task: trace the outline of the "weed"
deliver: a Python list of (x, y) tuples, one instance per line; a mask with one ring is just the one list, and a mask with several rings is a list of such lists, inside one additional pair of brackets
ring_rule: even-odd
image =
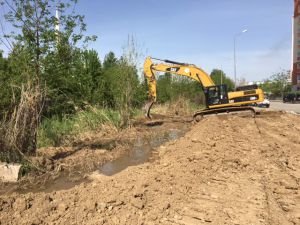
[(0, 144), (1, 142), (0, 159), (1, 161), (12, 162), (21, 162), (24, 156), (34, 155), (36, 152), (37, 143), (36, 136), (39, 124), (40, 118), (43, 102), (43, 93), (39, 85), (29, 81), (21, 87), (20, 99), (16, 101), (15, 98), (13, 103), (15, 106), (11, 114), (6, 118), (1, 121), (0, 128)]
[(91, 107), (86, 110), (78, 112), (78, 113), (72, 116), (62, 118), (55, 117), (49, 118), (45, 118), (42, 123), (38, 132), (38, 146), (41, 147), (55, 146), (59, 146), (63, 144), (67, 137), (71, 136), (75, 136), (83, 132), (93, 130), (101, 129), (102, 125), (108, 124), (119, 129), (121, 121), (121, 118), (118, 112), (111, 110), (103, 109), (99, 109)]

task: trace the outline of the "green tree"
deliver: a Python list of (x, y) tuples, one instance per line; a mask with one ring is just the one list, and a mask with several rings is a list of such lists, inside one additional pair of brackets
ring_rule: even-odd
[[(54, 51), (58, 42), (68, 40), (70, 44), (75, 45), (83, 38), (83, 33), (86, 29), (86, 25), (83, 21), (83, 16), (75, 14), (75, 12), (67, 13), (67, 11), (72, 5), (76, 4), (77, 0), (70, 0), (66, 3), (61, 2), (57, 5), (55, 0), (10, 0), (12, 1), (5, 0), (1, 0), (2, 5), (6, 6), (9, 11), (5, 16), (6, 20), (12, 24), (18, 31), (7, 34), (7, 37), (13, 39), (15, 43), (22, 47), (22, 50), (27, 52), (27, 62), (33, 70), (34, 75), (39, 78), (45, 57), (50, 53)], [(61, 13), (59, 21), (51, 10), (55, 8)], [(59, 24), (61, 31), (56, 30), (55, 26)], [(86, 40), (91, 39), (88, 36)]]
[(158, 101), (163, 102), (171, 101), (175, 101), (179, 98), (182, 97), (191, 101), (197, 104), (202, 104), (203, 102), (203, 93), (202, 88), (200, 83), (193, 80), (189, 78), (183, 76), (173, 75), (169, 73), (165, 73), (165, 74), (158, 77), (157, 84), (157, 93)]
[(102, 106), (115, 108), (116, 106), (116, 102), (114, 94), (114, 87), (116, 82), (114, 82), (115, 76), (119, 71), (118, 67), (118, 65), (119, 67), (118, 60), (113, 52), (109, 52), (105, 57), (103, 63), (103, 80), (102, 84), (103, 90), (102, 95), (103, 93), (103, 99)]
[(265, 80), (260, 86), (263, 90), (265, 92), (269, 94), (270, 95), (277, 97), (283, 97), (284, 93), (290, 92), (291, 90), (291, 86), (288, 81), (289, 81), (290, 75), (290, 71), (286, 71), (284, 70), (282, 71), (272, 75), (269, 79)]
[(122, 120), (122, 125), (125, 126), (130, 125), (130, 119), (134, 112), (134, 107), (139, 105), (146, 100), (146, 90), (142, 90), (146, 88), (145, 83), (141, 82), (138, 75), (138, 58), (140, 53), (138, 52), (136, 47), (136, 43), (133, 38), (128, 37), (127, 45), (124, 47), (122, 56), (118, 59), (116, 58), (114, 52), (109, 52), (105, 57), (103, 64), (103, 76), (106, 90), (105, 95), (107, 102), (110, 106), (118, 110), (121, 116)]
[(233, 91), (234, 89), (234, 82), (228, 77), (226, 75), (222, 70), (217, 69), (213, 69), (213, 70), (210, 75), (212, 79), (216, 85), (224, 84), (228, 85), (227, 86), (228, 91)]
[(103, 102), (105, 96), (104, 95), (105, 84), (104, 83), (105, 81), (103, 76), (102, 75), (102, 66), (98, 54), (95, 50), (86, 50), (82, 53), (84, 65), (83, 76), (87, 80), (83, 80), (85, 86), (88, 86), (88, 90), (86, 92), (88, 96), (88, 101), (92, 104), (101, 104), (101, 102)]
[(157, 82), (157, 95), (158, 101), (163, 103), (171, 100), (172, 96), (172, 80), (171, 76), (173, 76), (169, 73), (165, 73), (165, 74), (158, 77)]
[(115, 66), (110, 68), (109, 70), (111, 73), (109, 77), (110, 93), (112, 94), (114, 101), (114, 107), (121, 113), (123, 126), (129, 125), (130, 120), (129, 120), (133, 112), (133, 108), (135, 100), (136, 94), (139, 90), (140, 84), (138, 77), (136, 66), (133, 64), (136, 63), (129, 60), (131, 59), (126, 56), (118, 60), (118, 64)]
[(117, 65), (117, 62), (118, 60), (115, 55), (111, 50), (105, 57), (104, 60), (103, 64), (103, 68), (104, 70), (108, 70), (108, 69)]
[(0, 93), (0, 114), (2, 118), (9, 107), (9, 106), (11, 102), (11, 88), (10, 84), (11, 82), (11, 78), (9, 75), (9, 64), (8, 59), (3, 57), (3, 53), (0, 49), (0, 82), (2, 86)]
[[(95, 37), (86, 37), (82, 34), (86, 29), (83, 16), (77, 14), (72, 9), (78, 0), (71, 0), (58, 3), (54, 0), (0, 0), (1, 7), (7, 7), (7, 12), (5, 16), (6, 21), (14, 27), (14, 32), (5, 35), (13, 47), (9, 55), (10, 76), (13, 77), (13, 81), (19, 86), (19, 91), (17, 92), (14, 110), (11, 116), (8, 129), (6, 129), (9, 134), (3, 136), (12, 137), (9, 142), (15, 152), (26, 151), (25, 153), (34, 153), (36, 148), (36, 134), (40, 119), (42, 103), (44, 99), (44, 93), (47, 88), (47, 109), (54, 111), (51, 107), (57, 107), (55, 103), (61, 103), (57, 106), (64, 108), (71, 109), (65, 100), (71, 101), (73, 105), (80, 95), (83, 85), (81, 81), (81, 76), (77, 76), (79, 70), (76, 59), (80, 56), (80, 52), (75, 47), (82, 41), (86, 42), (95, 39)], [(59, 21), (54, 15), (53, 9), (56, 9), (61, 13)], [(59, 32), (55, 27), (59, 24), (60, 28)]]
[(202, 99), (203, 94), (202, 85), (198, 82), (189, 78), (185, 77), (177, 77), (177, 76), (173, 79), (172, 88), (172, 95), (174, 99), (181, 97), (183, 97), (189, 100), (198, 104), (203, 103), (199, 100)]
[[(22, 76), (22, 80), (33, 80), (40, 85), (46, 84), (48, 104), (48, 109), (52, 107), (65, 108), (69, 111), (70, 109), (69, 104), (64, 104), (64, 102), (70, 102), (74, 107), (74, 100), (81, 96), (80, 91), (84, 89), (84, 80), (83, 76), (79, 76), (78, 71), (82, 69), (80, 66), (81, 51), (76, 46), (86, 43), (91, 40), (95, 40), (96, 36), (83, 36), (87, 26), (84, 22), (84, 16), (78, 14), (73, 10), (78, 0), (69, 0), (58, 3), (54, 0), (0, 0), (2, 4), (9, 10), (5, 16), (6, 20), (14, 26), (17, 31), (6, 35), (14, 44), (14, 48), (10, 54), (10, 56), (15, 65), (12, 65), (12, 76)], [(60, 16), (59, 21), (54, 15), (54, 9), (58, 9)], [(49, 110), (59, 113), (59, 110)], [(55, 29), (59, 24), (60, 30)], [(84, 91), (82, 96), (87, 96)]]

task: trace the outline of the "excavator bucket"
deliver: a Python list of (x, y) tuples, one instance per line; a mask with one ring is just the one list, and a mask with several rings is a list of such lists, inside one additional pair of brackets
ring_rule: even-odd
[(152, 107), (154, 103), (154, 101), (150, 101), (148, 102), (144, 105), (145, 115), (147, 118), (151, 119), (151, 117), (150, 112)]

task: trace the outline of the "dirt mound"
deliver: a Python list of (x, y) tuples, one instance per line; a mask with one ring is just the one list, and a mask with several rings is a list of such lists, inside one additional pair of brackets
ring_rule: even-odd
[(68, 190), (45, 193), (12, 194), (0, 197), (0, 224), (154, 224), (273, 224), (280, 225), (300, 224), (300, 207), (299, 183), (300, 177), (300, 117), (295, 115), (280, 113), (272, 113), (268, 115), (263, 113), (256, 118), (246, 118), (236, 115), (212, 116), (204, 119), (193, 127), (184, 137), (167, 143), (158, 149), (159, 159), (154, 162), (128, 168), (113, 176), (105, 176), (96, 171), (89, 176), (90, 182), (80, 184)]

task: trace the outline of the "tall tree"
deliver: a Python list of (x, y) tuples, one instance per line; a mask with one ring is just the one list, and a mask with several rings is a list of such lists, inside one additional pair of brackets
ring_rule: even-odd
[[(73, 93), (80, 94), (78, 86), (84, 85), (76, 79), (71, 79), (75, 70), (74, 59), (79, 55), (76, 47), (81, 41), (85, 42), (96, 38), (94, 37), (86, 37), (82, 34), (86, 29), (83, 16), (79, 15), (73, 10), (77, 0), (63, 0), (58, 3), (54, 0), (0, 0), (1, 7), (6, 7), (7, 11), (5, 15), (5, 20), (14, 27), (14, 31), (4, 36), (11, 42), (12, 50), (9, 55), (11, 68), (11, 76), (19, 77), (20, 82), (19, 101), (16, 105), (14, 112), (11, 116), (11, 129), (6, 129), (11, 133), (16, 134), (10, 142), (11, 143), (18, 139), (17, 153), (25, 149), (30, 153), (34, 153), (36, 148), (36, 134), (40, 119), (42, 103), (44, 99), (45, 84), (46, 84), (48, 96), (47, 97), (49, 105), (59, 101), (62, 108), (71, 100), (77, 99)], [(55, 17), (55, 10), (58, 10), (60, 14), (60, 19)], [(55, 29), (59, 24), (60, 30)], [(67, 110), (72, 109), (66, 106)], [(16, 132), (15, 128), (19, 128)]]
[[(28, 79), (37, 83), (38, 86), (46, 84), (46, 87), (40, 87), (47, 90), (47, 98), (46, 111), (51, 113), (47, 114), (71, 112), (75, 110), (75, 103), (79, 96), (87, 96), (79, 91), (86, 90), (84, 86), (85, 77), (77, 71), (83, 70), (80, 68), (81, 51), (77, 46), (84, 46), (88, 41), (97, 39), (95, 36), (83, 36), (87, 26), (84, 22), (84, 16), (77, 14), (74, 10), (78, 0), (64, 0), (60, 1), (52, 0), (0, 0), (3, 6), (7, 8), (8, 12), (5, 16), (6, 20), (14, 26), (16, 31), (7, 35), (10, 39), (14, 46), (10, 56), (16, 64), (13, 68), (12, 73), (16, 76), (23, 76), (22, 81)], [(59, 20), (55, 15), (56, 9), (60, 14)], [(60, 29), (57, 29), (58, 25)]]
[(105, 57), (104, 60), (103, 64), (103, 68), (106, 70), (116, 65), (118, 60), (117, 59), (115, 55), (111, 50)]
[[(84, 38), (83, 33), (86, 29), (86, 25), (84, 22), (84, 17), (75, 13), (72, 9), (70, 14), (69, 11), (77, 2), (77, 0), (62, 1), (58, 3), (54, 0), (1, 0), (1, 5), (8, 7), (8, 12), (5, 16), (6, 20), (12, 24), (15, 28), (17, 30), (7, 35), (15, 46), (19, 46), (19, 51), (26, 51), (26, 60), (30, 65), (33, 70), (32, 75), (39, 79), (41, 75), (41, 71), (44, 67), (44, 61), (46, 56), (50, 53), (56, 50), (57, 45), (66, 44), (75, 45)], [(58, 10), (60, 14), (59, 21), (55, 16), (53, 11)], [(96, 37), (86, 37), (84, 41), (87, 41)], [(61, 30), (60, 31), (56, 30), (58, 23)]]
[(11, 89), (10, 85), (11, 81), (11, 76), (9, 76), (9, 64), (8, 59), (3, 57), (3, 54), (1, 50), (0, 51), (0, 82), (2, 87), (0, 93), (0, 118), (2, 118), (7, 110), (11, 102)]
[(234, 89), (234, 82), (228, 77), (226, 75), (222, 70), (217, 69), (213, 69), (213, 70), (210, 75), (216, 85), (224, 84), (228, 85), (227, 86), (228, 91), (233, 91)]
[(118, 60), (113, 52), (109, 52), (105, 57), (103, 63), (103, 77), (104, 79), (102, 84), (103, 88), (103, 99), (102, 106), (115, 108), (116, 106), (116, 102), (114, 94), (115, 85), (116, 85), (114, 81), (116, 79), (115, 77), (118, 72), (119, 74), (118, 66), (119, 68)]
[(83, 71), (84, 75), (86, 78), (85, 85), (88, 86), (88, 98), (87, 100), (91, 103), (100, 103), (103, 101), (104, 95), (103, 97), (104, 85), (104, 79), (102, 75), (102, 66), (98, 54), (95, 50), (85, 50), (82, 55), (83, 55), (84, 70)]
[(173, 76), (169, 73), (165, 73), (165, 74), (158, 77), (157, 82), (157, 93), (158, 101), (162, 102), (163, 103), (171, 100), (172, 98), (172, 81), (171, 76)]

